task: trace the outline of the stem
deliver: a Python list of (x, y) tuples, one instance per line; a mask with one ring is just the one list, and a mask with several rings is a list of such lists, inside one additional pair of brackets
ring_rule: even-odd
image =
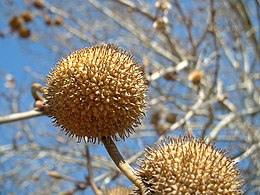
[(26, 119), (35, 117), (44, 115), (44, 113), (39, 111), (31, 110), (29, 111), (18, 113), (16, 113), (4, 116), (0, 116), (0, 124), (8, 123), (17, 121)]
[(42, 102), (44, 98), (40, 95), (37, 93), (39, 92), (43, 94), (45, 87), (44, 88), (41, 84), (37, 83), (33, 83), (31, 87), (31, 91), (32, 95), (33, 96), (35, 100), (42, 100)]
[(120, 153), (115, 144), (111, 138), (109, 138), (109, 141), (107, 138), (103, 137), (102, 140), (103, 143), (112, 160), (113, 160), (116, 165), (127, 178), (136, 186), (140, 189), (141, 193), (144, 194), (144, 191), (142, 183), (137, 177), (134, 173), (134, 171), (132, 167), (126, 162)]

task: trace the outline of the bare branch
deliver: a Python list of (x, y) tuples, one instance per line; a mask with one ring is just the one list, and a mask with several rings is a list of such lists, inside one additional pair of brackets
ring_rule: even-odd
[(19, 113), (9, 114), (11, 115), (1, 116), (0, 119), (0, 124), (3, 124), (17, 121), (22, 120), (28, 119), (31, 118), (41, 116), (45, 114), (39, 111), (33, 110), (31, 110), (29, 111)]

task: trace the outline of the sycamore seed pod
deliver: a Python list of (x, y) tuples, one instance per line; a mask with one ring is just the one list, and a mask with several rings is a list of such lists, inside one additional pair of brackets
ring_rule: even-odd
[(143, 159), (138, 162), (141, 170), (137, 170), (137, 176), (140, 178), (147, 189), (147, 193), (156, 194), (199, 194), (203, 195), (216, 194), (226, 194), (233, 195), (242, 194), (241, 188), (242, 184), (241, 177), (235, 164), (229, 157), (225, 157), (223, 152), (220, 150), (215, 150), (215, 147), (211, 144), (206, 143), (205, 140), (197, 140), (192, 137), (179, 137), (178, 139), (170, 137), (168, 140), (166, 139), (162, 141), (152, 148), (147, 148)]
[(32, 13), (30, 12), (23, 12), (21, 15), (21, 16), (26, 23), (31, 22), (33, 21), (33, 17), (34, 17)]
[(23, 25), (24, 21), (22, 17), (17, 17), (15, 16), (11, 18), (9, 22), (9, 26), (10, 26), (12, 31), (16, 31), (20, 29)]
[(31, 33), (31, 30), (29, 28), (25, 27), (21, 27), (19, 30), (19, 34), (20, 38), (26, 38), (30, 37)]
[(52, 23), (52, 21), (50, 17), (46, 16), (44, 19), (45, 24), (48, 26), (50, 26)]
[(58, 26), (63, 24), (63, 18), (59, 16), (56, 16), (54, 20), (54, 24)]
[(147, 105), (146, 98), (147, 84), (142, 70), (137, 65), (137, 63), (130, 53), (118, 48), (118, 46), (111, 44), (101, 44), (92, 47), (79, 50), (62, 59), (48, 77), (46, 84), (47, 88), (45, 94), (46, 103), (48, 107), (47, 113), (54, 119), (54, 125), (59, 126), (66, 131), (69, 136), (76, 136), (79, 143), (83, 137), (85, 141), (96, 142), (100, 142), (103, 136), (107, 138), (111, 138), (117, 141), (119, 137), (123, 139), (133, 132), (135, 127), (140, 123), (140, 119), (144, 116), (144, 112)]
[(176, 114), (174, 113), (167, 113), (166, 117), (165, 118), (166, 122), (171, 123), (169, 124), (174, 124), (176, 121)]
[(44, 3), (40, 0), (36, 0), (34, 1), (33, 2), (33, 6), (36, 8), (41, 10), (42, 9), (45, 7)]
[(150, 118), (151, 124), (156, 125), (159, 123), (161, 116), (160, 117), (160, 112), (156, 111), (151, 115), (151, 120)]
[(204, 74), (202, 70), (194, 70), (189, 76), (189, 80), (195, 85), (199, 85)]

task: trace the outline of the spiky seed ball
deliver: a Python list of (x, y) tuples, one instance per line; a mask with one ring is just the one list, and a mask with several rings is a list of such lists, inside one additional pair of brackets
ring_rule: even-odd
[(45, 7), (44, 3), (40, 0), (37, 0), (33, 1), (33, 6), (38, 9), (43, 9)]
[(23, 27), (19, 29), (19, 34), (20, 38), (26, 38), (30, 37), (31, 33), (31, 30), (30, 29), (26, 27)]
[(215, 147), (211, 144), (206, 143), (205, 140), (198, 140), (192, 137), (179, 137), (178, 139), (171, 137), (160, 142), (154, 147), (146, 149), (144, 158), (138, 162), (141, 170), (138, 170), (137, 176), (141, 179), (147, 190), (154, 194), (198, 194), (202, 195), (217, 194), (227, 194), (231, 195), (242, 194), (241, 188), (242, 184), (241, 178), (239, 172), (234, 162), (229, 157), (225, 157), (223, 152), (220, 150), (215, 150)]
[(9, 26), (11, 27), (11, 30), (16, 31), (20, 29), (23, 25), (24, 21), (22, 17), (19, 17), (15, 16), (11, 18), (9, 22)]
[(202, 70), (194, 70), (189, 76), (189, 80), (195, 85), (199, 85), (204, 74)]
[(50, 17), (45, 17), (45, 19), (44, 20), (46, 25), (49, 26), (52, 24), (52, 21)]
[(156, 125), (159, 123), (161, 116), (160, 117), (160, 112), (156, 111), (151, 115), (151, 120), (150, 118), (151, 124)]
[(30, 12), (24, 12), (21, 14), (21, 18), (22, 17), (24, 21), (28, 23), (28, 22), (32, 22), (34, 17), (32, 13)]
[(174, 113), (167, 113), (166, 117), (165, 118), (166, 122), (171, 123), (169, 124), (174, 124), (176, 121), (176, 114)]
[(134, 192), (133, 191), (132, 189), (121, 186), (119, 187), (112, 188), (110, 189), (105, 191), (104, 194), (105, 195), (128, 195)]
[(83, 137), (87, 141), (95, 143), (96, 141), (100, 142), (103, 136), (113, 139), (117, 141), (119, 137), (123, 139), (133, 132), (135, 127), (140, 123), (140, 119), (144, 116), (144, 112), (147, 105), (146, 98), (147, 84), (142, 70), (137, 66), (137, 62), (129, 52), (123, 50), (112, 44), (100, 44), (98, 45), (76, 51), (61, 60), (50, 74), (46, 82), (47, 88), (44, 96), (48, 105), (48, 113), (54, 120), (55, 126), (59, 126), (66, 131), (69, 136), (77, 136), (79, 143)]
[(58, 26), (63, 24), (63, 18), (59, 16), (56, 16), (54, 20), (54, 24)]

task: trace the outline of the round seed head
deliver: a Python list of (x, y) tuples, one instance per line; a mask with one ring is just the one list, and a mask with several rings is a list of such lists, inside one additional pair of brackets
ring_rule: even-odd
[(46, 16), (44, 20), (46, 25), (49, 26), (52, 24), (52, 21), (50, 17)]
[(174, 113), (167, 113), (166, 117), (165, 118), (166, 122), (171, 123), (169, 124), (174, 124), (176, 121), (176, 114)]
[(24, 12), (21, 14), (21, 18), (22, 17), (24, 21), (28, 23), (28, 22), (32, 22), (33, 21), (33, 17), (34, 17), (32, 13), (30, 12)]
[(215, 150), (215, 147), (210, 143), (206, 143), (205, 140), (197, 140), (192, 137), (179, 137), (178, 139), (174, 138), (165, 139), (152, 148), (147, 148), (143, 159), (138, 162), (141, 170), (137, 170), (137, 175), (142, 181), (147, 188), (147, 192), (151, 192), (153, 194), (200, 194), (204, 195), (213, 194), (232, 194), (230, 195), (242, 194), (241, 188), (242, 184), (241, 177), (235, 164), (229, 157), (225, 157), (223, 152), (219, 150)]
[(199, 85), (201, 81), (201, 79), (202, 79), (204, 74), (202, 70), (194, 70), (189, 76), (189, 80), (195, 85)]
[(49, 106), (47, 111), (54, 120), (54, 124), (65, 130), (69, 136), (77, 136), (79, 143), (83, 137), (87, 141), (95, 143), (96, 141), (100, 142), (103, 136), (107, 138), (111, 138), (117, 141), (119, 137), (123, 139), (133, 132), (135, 127), (140, 123), (140, 119), (144, 116), (144, 112), (147, 105), (146, 98), (147, 84), (142, 70), (137, 65), (137, 63), (130, 53), (118, 48), (118, 46), (110, 44), (102, 44), (76, 51), (60, 61), (55, 68), (50, 74), (46, 82), (47, 88), (45, 94), (46, 104)]
[(19, 30), (19, 34), (20, 38), (26, 38), (30, 37), (31, 33), (31, 30), (29, 28), (25, 27), (21, 27)]
[(156, 125), (159, 123), (161, 116), (160, 117), (160, 112), (157, 111), (155, 112), (151, 115), (151, 119), (149, 120), (151, 120), (151, 124)]
[(15, 16), (11, 18), (9, 22), (9, 26), (10, 26), (12, 31), (16, 31), (22, 28), (24, 21), (22, 17), (17, 17)]
[(33, 6), (36, 8), (41, 10), (42, 9), (45, 7), (44, 3), (40, 0), (36, 0), (34, 1), (33, 2)]
[(54, 24), (58, 26), (63, 24), (63, 18), (59, 16), (56, 16), (54, 20)]

